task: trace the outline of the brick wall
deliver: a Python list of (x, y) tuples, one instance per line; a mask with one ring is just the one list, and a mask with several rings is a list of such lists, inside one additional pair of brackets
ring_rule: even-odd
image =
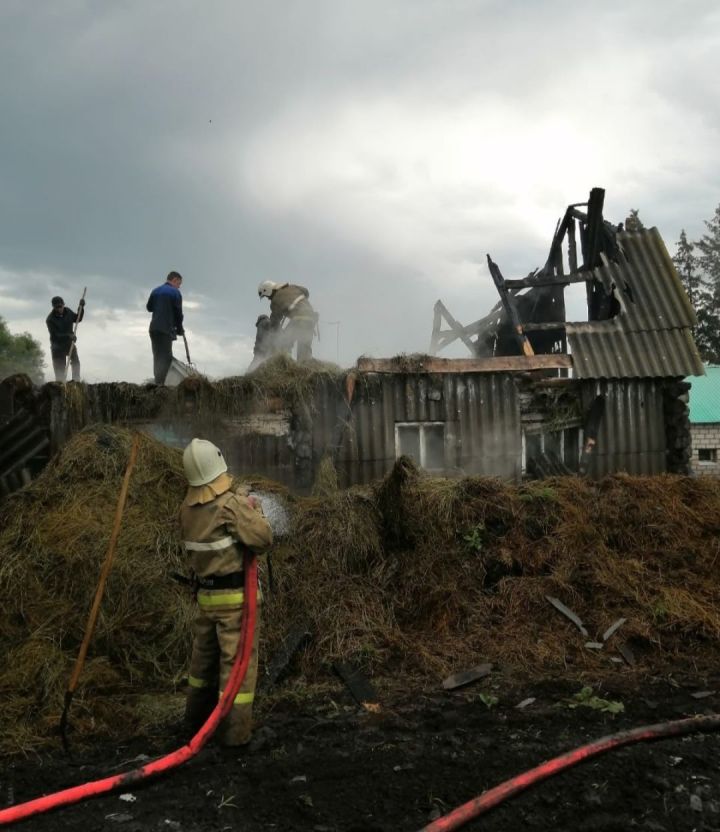
[[(702, 475), (711, 475), (720, 476), (720, 423), (709, 423), (705, 424), (691, 424), (692, 448), (692, 468), (695, 473)], [(700, 449), (709, 451), (714, 460), (708, 461), (700, 461)]]

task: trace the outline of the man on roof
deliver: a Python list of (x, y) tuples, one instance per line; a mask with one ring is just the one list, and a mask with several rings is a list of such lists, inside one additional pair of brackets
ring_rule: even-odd
[(180, 290), (183, 278), (177, 271), (171, 271), (167, 277), (165, 283), (155, 288), (151, 293), (146, 305), (146, 310), (152, 314), (149, 330), (152, 348), (154, 380), (157, 385), (163, 385), (173, 360), (172, 343), (179, 335), (184, 336), (182, 298)]
[(298, 362), (306, 361), (312, 358), (312, 342), (317, 326), (318, 316), (309, 302), (309, 292), (307, 288), (289, 283), (278, 283), (267, 280), (261, 282), (258, 287), (259, 298), (267, 297), (270, 301), (270, 323), (272, 331), (276, 333), (277, 343), (280, 348), (291, 351), (296, 343), (296, 357)]
[(68, 357), (72, 368), (72, 381), (80, 381), (80, 364), (76, 344), (76, 337), (73, 326), (84, 318), (85, 299), (81, 299), (77, 313), (65, 306), (63, 298), (58, 295), (51, 299), (52, 310), (45, 320), (50, 336), (52, 362), (56, 381), (61, 383), (66, 380)]

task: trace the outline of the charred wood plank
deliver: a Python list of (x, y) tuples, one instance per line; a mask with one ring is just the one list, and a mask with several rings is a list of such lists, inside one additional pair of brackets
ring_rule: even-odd
[(310, 640), (312, 636), (310, 627), (307, 622), (302, 622), (291, 628), (285, 637), (280, 648), (275, 652), (268, 663), (262, 687), (265, 689), (272, 686), (278, 682), (286, 672), (293, 658)]
[(357, 362), (357, 371), (365, 373), (400, 373), (404, 374), (421, 373), (459, 373), (525, 371), (568, 368), (573, 366), (572, 356), (562, 354), (545, 354), (529, 356), (503, 356), (462, 359), (447, 359), (423, 356), (414, 361), (412, 357), (404, 358), (360, 358)]
[(343, 681), (357, 703), (369, 710), (373, 710), (377, 709), (379, 699), (377, 694), (370, 682), (361, 672), (359, 669), (348, 662), (334, 662), (332, 666), (334, 670)]
[(494, 667), (491, 663), (484, 663), (476, 666), (468, 670), (455, 673), (445, 679), (442, 684), (443, 688), (447, 690), (452, 690), (488, 676)]

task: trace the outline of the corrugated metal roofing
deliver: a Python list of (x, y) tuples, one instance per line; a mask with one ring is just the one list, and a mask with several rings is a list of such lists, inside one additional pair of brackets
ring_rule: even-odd
[(720, 366), (706, 367), (706, 373), (704, 377), (687, 379), (691, 384), (689, 399), (690, 423), (715, 423), (720, 422)]
[(619, 263), (606, 262), (592, 272), (609, 292), (615, 286), (615, 295), (621, 305), (621, 313), (609, 320), (568, 324), (566, 331), (577, 378), (625, 378), (703, 375), (704, 368), (691, 333), (691, 328), (696, 322), (695, 314), (658, 230), (653, 228), (639, 232), (621, 232), (616, 236), (623, 255)]
[(655, 379), (631, 379), (627, 380), (585, 382), (583, 388), (583, 403), (587, 409), (596, 395), (600, 394), (606, 397), (605, 411), (601, 422), (596, 449), (591, 462), (590, 474), (595, 478), (619, 471), (637, 475), (652, 475), (664, 472), (667, 468), (667, 443), (663, 410), (663, 382)]

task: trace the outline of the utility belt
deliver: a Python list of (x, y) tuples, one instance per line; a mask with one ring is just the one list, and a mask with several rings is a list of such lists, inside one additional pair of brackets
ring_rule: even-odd
[(201, 577), (196, 575), (195, 580), (198, 588), (211, 590), (216, 589), (232, 589), (244, 587), (244, 572), (240, 571), (221, 576), (217, 575), (212, 575)]

